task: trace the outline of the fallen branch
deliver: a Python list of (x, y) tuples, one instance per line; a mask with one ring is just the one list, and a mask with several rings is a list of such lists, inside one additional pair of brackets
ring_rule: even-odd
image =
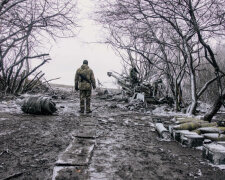
[(42, 83), (47, 83), (54, 80), (60, 79), (62, 77), (57, 77), (59, 78), (55, 78), (53, 79), (47, 80), (44, 82)]

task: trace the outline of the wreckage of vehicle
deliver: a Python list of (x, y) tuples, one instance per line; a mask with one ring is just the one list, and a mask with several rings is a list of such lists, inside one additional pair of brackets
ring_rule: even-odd
[(162, 79), (157, 79), (151, 83), (146, 81), (140, 82), (139, 82), (136, 84), (132, 84), (130, 77), (124, 76), (119, 74), (115, 72), (107, 72), (107, 75), (116, 79), (117, 80), (117, 84), (122, 87), (122, 93), (134, 100), (135, 99), (140, 100), (147, 103), (152, 104), (167, 104), (170, 106), (172, 106), (174, 102), (173, 103), (173, 98), (169, 97), (166, 92), (165, 86), (163, 83)]

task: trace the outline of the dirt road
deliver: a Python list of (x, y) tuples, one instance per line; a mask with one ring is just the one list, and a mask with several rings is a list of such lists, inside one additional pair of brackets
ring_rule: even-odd
[(58, 111), (56, 115), (50, 116), (37, 116), (24, 114), (9, 103), (1, 102), (0, 119), (0, 179), (52, 179), (53, 173), (53, 169), (60, 154), (68, 147), (72, 140), (71, 132), (78, 130), (81, 123), (87, 119), (91, 119), (95, 123), (96, 133), (95, 146), (88, 166), (79, 166), (74, 177), (67, 175), (68, 179), (117, 179), (200, 179), (225, 179), (225, 171), (209, 165), (207, 161), (202, 159), (200, 150), (184, 148), (176, 142), (172, 141), (161, 141), (158, 137), (152, 125), (155, 118), (160, 119), (165, 119), (165, 117), (156, 117), (149, 114), (130, 112), (132, 111), (123, 111), (119, 108), (111, 109), (109, 104), (113, 103), (97, 99), (93, 99), (93, 108), (97, 108), (95, 112), (90, 116), (81, 116), (77, 113), (79, 104), (77, 96), (75, 99), (69, 98), (62, 100), (57, 100)]

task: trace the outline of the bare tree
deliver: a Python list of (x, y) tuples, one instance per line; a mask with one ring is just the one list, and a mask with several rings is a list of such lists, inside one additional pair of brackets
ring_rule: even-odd
[[(3, 0), (0, 4), (0, 21), (1, 25), (0, 46), (0, 79), (3, 86), (2, 90), (8, 93), (18, 93), (26, 91), (34, 87), (34, 83), (39, 81), (44, 75), (41, 71), (37, 72), (39, 68), (51, 59), (48, 53), (40, 52), (39, 48), (43, 39), (47, 38), (68, 37), (74, 36), (74, 29), (76, 26), (75, 20), (76, 14), (76, 2), (68, 0), (63, 1), (45, 0), (36, 1), (34, 0), (16, 0), (12, 1), (8, 0)], [(31, 61), (36, 60), (41, 60), (40, 64), (35, 67), (31, 68)], [(33, 79), (30, 78), (34, 73)]]
[[(149, 66), (153, 66), (157, 70), (165, 74), (176, 103), (175, 109), (181, 109), (178, 105), (182, 101), (181, 84), (190, 82), (191, 102), (188, 111), (189, 114), (195, 114), (198, 100), (206, 90), (213, 82), (217, 81), (221, 96), (223, 88), (221, 83), (221, 79), (223, 75), (223, 71), (219, 67), (214, 52), (210, 45), (211, 40), (216, 37), (222, 37), (224, 34), (223, 30), (224, 22), (224, 11), (222, 7), (224, 6), (224, 1), (214, 0), (201, 1), (187, 0), (182, 1), (178, 0), (170, 0), (166, 1), (156, 0), (120, 0), (110, 1), (108, 0), (101, 3), (101, 9), (98, 13), (98, 21), (103, 24), (105, 28), (109, 29), (110, 35), (108, 42), (120, 49), (128, 50), (129, 54), (131, 52), (137, 53), (142, 56), (142, 60), (147, 62)], [(216, 75), (207, 81), (200, 87), (196, 79), (199, 71), (206, 62), (214, 68)], [(133, 61), (138, 59), (128, 56)]]

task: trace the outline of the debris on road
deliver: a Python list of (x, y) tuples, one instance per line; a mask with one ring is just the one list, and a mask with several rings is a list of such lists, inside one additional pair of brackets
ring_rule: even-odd
[(22, 111), (29, 114), (34, 114), (41, 115), (39, 114), (46, 115), (51, 115), (55, 112), (57, 111), (56, 106), (56, 104), (50, 99), (52, 98), (41, 96), (32, 96), (25, 98), (22, 103), (21, 108)]
[(115, 72), (109, 72), (106, 74), (110, 77), (114, 77), (117, 81), (117, 83), (120, 87), (121, 86), (123, 93), (124, 94), (128, 97), (133, 97), (130, 99), (135, 99), (140, 100), (147, 103), (152, 104), (168, 104), (171, 106), (173, 103), (173, 99), (166, 94), (165, 87), (161, 79), (157, 79), (153, 82), (152, 83), (143, 81), (144, 82), (140, 82), (136, 85), (133, 85), (131, 82), (129, 77), (121, 75)]
[(156, 122), (155, 127), (161, 138), (168, 140), (170, 139), (170, 134), (168, 130), (166, 129), (162, 123), (157, 123)]

